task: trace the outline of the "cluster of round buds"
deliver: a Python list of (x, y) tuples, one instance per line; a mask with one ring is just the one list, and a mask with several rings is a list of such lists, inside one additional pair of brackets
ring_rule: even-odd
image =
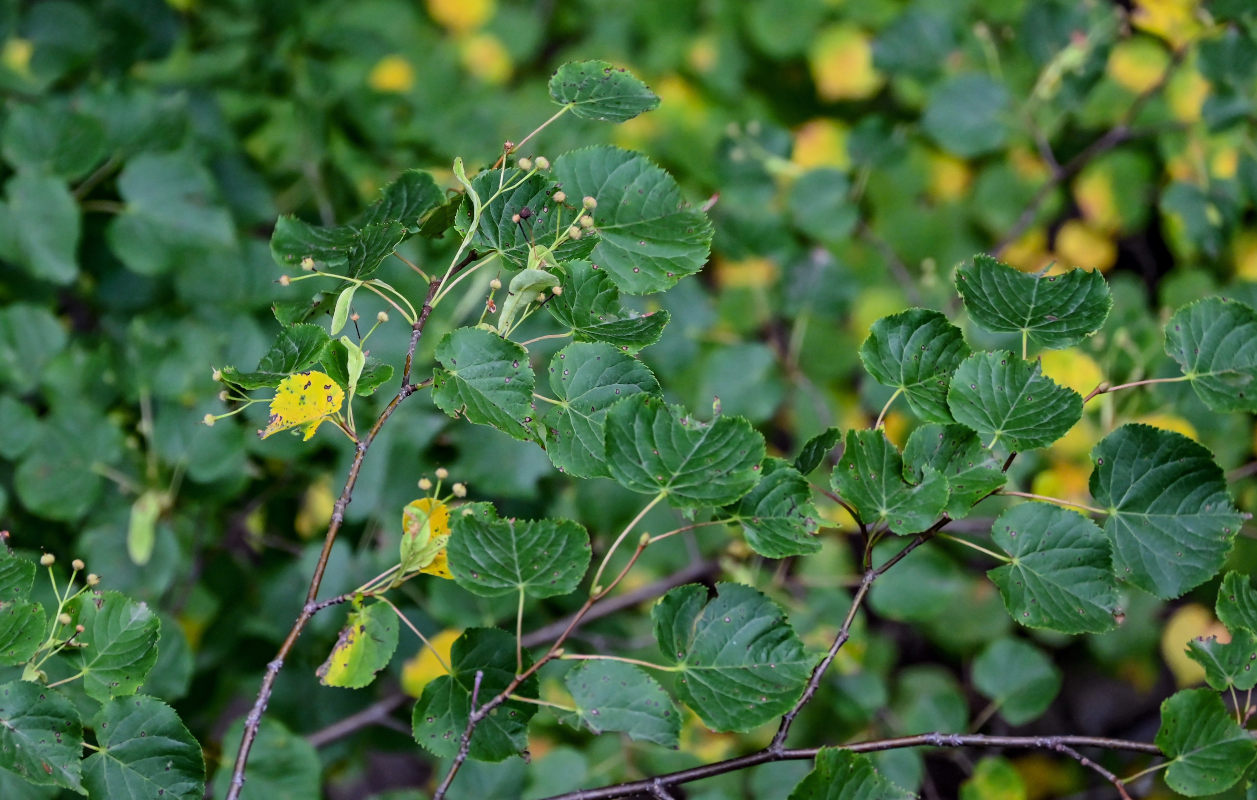
[(566, 233), (569, 239), (576, 240), (580, 239), (583, 235), (583, 232), (582, 228), (576, 225), (568, 226)]
[(582, 200), (582, 204), (585, 209), (591, 211), (597, 207), (597, 202), (595, 198), (591, 196), (585, 196)]
[(542, 156), (538, 156), (535, 160), (536, 167), (540, 170), (548, 170), (550, 167), (550, 163), (546, 157)]
[(520, 170), (529, 171), (533, 170), (533, 161), (526, 157), (522, 157), (517, 160), (516, 165)]

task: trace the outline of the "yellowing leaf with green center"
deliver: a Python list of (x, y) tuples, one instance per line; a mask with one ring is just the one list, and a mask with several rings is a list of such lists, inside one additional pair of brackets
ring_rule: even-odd
[(387, 666), (397, 646), (399, 625), (397, 616), (390, 605), (378, 601), (363, 608), (360, 597), (354, 600), (354, 607), (329, 656), (316, 672), (322, 685), (349, 688), (361, 688), (370, 684), (380, 670)]
[(421, 498), (410, 503), (404, 508), (402, 517), (403, 533), (401, 548), (401, 575), (416, 571), (448, 579), (453, 577), (448, 568), (446, 548), (450, 535), (450, 516), (448, 506), (432, 498)]
[(280, 382), (275, 396), (270, 405), (270, 417), (266, 427), (258, 431), (259, 437), (264, 439), (275, 433), (302, 425), (304, 435), (302, 440), (309, 440), (323, 421), (329, 416), (338, 412), (343, 404), (344, 392), (336, 382), (323, 372), (308, 371), (292, 375)]

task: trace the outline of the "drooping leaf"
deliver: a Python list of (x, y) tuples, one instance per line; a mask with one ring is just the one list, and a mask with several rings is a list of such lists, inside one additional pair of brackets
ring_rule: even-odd
[[(482, 171), (471, 179), (471, 184), (483, 203), (480, 220), (471, 246), (480, 252), (497, 251), (505, 263), (514, 270), (527, 267), (533, 246), (552, 247), (556, 231), (563, 230), (575, 221), (579, 213), (580, 197), (564, 187), (569, 199), (563, 203), (555, 202), (552, 197), (559, 188), (555, 182), (539, 172), (525, 177), (516, 169)], [(560, 263), (588, 256), (595, 246), (598, 237), (590, 235), (579, 239), (568, 239), (551, 251), (552, 259)], [(465, 233), (470, 225), (469, 203), (464, 203), (460, 208), (454, 224), (460, 233)], [(505, 185), (505, 190), (499, 192), (499, 185)]]
[(30, 783), (43, 786), (58, 786), (82, 793), (82, 724), (80, 716), (71, 703), (54, 690), (29, 681), (16, 681), (0, 685), (0, 768), (16, 774)]
[(1079, 513), (1044, 503), (1030, 502), (1015, 506), (1002, 513), (994, 522), (991, 531), (994, 542), (1014, 559), (1011, 563), (988, 571), (988, 575), (998, 588), (1011, 617), (1022, 625), (1068, 633), (1099, 633), (1116, 627), (1114, 612), (1118, 602), (1108, 542), (1099, 527)]
[(569, 106), (573, 115), (581, 118), (613, 122), (624, 122), (658, 106), (660, 100), (646, 85), (625, 69), (616, 67), (604, 61), (565, 62), (549, 79), (549, 94), (556, 104)]
[(901, 390), (915, 413), (926, 421), (948, 423), (953, 421), (947, 406), (947, 392), (951, 375), (970, 352), (959, 329), (954, 326), (939, 312), (916, 308), (883, 318), (874, 323), (860, 350), (860, 358), (870, 374), (882, 384)]
[(255, 372), (242, 373), (234, 367), (228, 366), (221, 370), (224, 381), (234, 384), (246, 390), (274, 387), (294, 373), (307, 370), (319, 362), (331, 338), (321, 326), (301, 322), (281, 329), (271, 347), (260, 361)]
[(463, 415), (472, 422), (490, 425), (517, 439), (529, 440), (537, 437), (533, 403), (534, 377), (526, 349), (485, 329), (464, 327), (447, 334), (437, 345), (436, 358), (443, 368), (434, 370), (433, 399), (437, 406), (451, 416)]
[[(512, 680), (517, 670), (515, 641), (513, 635), (498, 629), (474, 628), (465, 632), (451, 647), (451, 674), (439, 676), (426, 685), (413, 711), (412, 724), (415, 741), (438, 757), (452, 757), (458, 751), (461, 737), (466, 729), (477, 672), (481, 673), (477, 701), (481, 703), (503, 691)], [(470, 758), (487, 761), (500, 761), (527, 748), (527, 725), (538, 707), (534, 704), (508, 699), (475, 728), (470, 743)], [(531, 675), (514, 691), (521, 696), (536, 697), (539, 689), (536, 677)], [(531, 662), (525, 650), (522, 668), (526, 669)]]
[[(1216, 604), (1216, 613), (1218, 618), (1229, 630), (1234, 631), (1244, 628), (1257, 633), (1257, 590), (1253, 589), (1248, 575), (1229, 570), (1224, 577), (1218, 592)], [(0, 560), (0, 568), (5, 563)]]
[(135, 601), (117, 592), (107, 591), (82, 598), (78, 621), (85, 629), (76, 639), (84, 645), (77, 652), (83, 677), (83, 686), (88, 695), (102, 702), (133, 694), (142, 685), (157, 659), (157, 644), (160, 633), (160, 619), (145, 603)]
[(1019, 452), (1048, 446), (1066, 433), (1082, 416), (1082, 398), (1076, 391), (1060, 386), (1042, 374), (1041, 364), (1026, 362), (1005, 351), (974, 353), (963, 362), (954, 374), (948, 394), (948, 405), (956, 421), (978, 432), (989, 449), (1000, 443), (1010, 451)]
[(147, 564), (152, 555), (156, 542), (158, 520), (168, 499), (165, 489), (150, 488), (142, 492), (132, 504), (128, 523), (126, 543), (128, 555), (133, 563), (140, 566)]
[(205, 765), (200, 745), (189, 732), (173, 709), (158, 699), (146, 695), (108, 701), (89, 724), (96, 733), (97, 750), (83, 761), (83, 783), (90, 797), (107, 797), (113, 800), (147, 800), (158, 797), (174, 800), (199, 800), (205, 793)]
[(810, 487), (806, 479), (783, 459), (768, 458), (763, 463), (763, 476), (755, 486), (735, 504), (725, 509), (730, 521), (740, 525), (748, 543), (754, 551), (768, 558), (780, 558), (817, 552), (822, 546), (814, 534), (819, 526), (819, 515), (812, 504)]
[(583, 527), (573, 521), (557, 519), (523, 520), (498, 518), (491, 506), (484, 505), (454, 516), (448, 548), (449, 566), (459, 585), (477, 594), (489, 597), (518, 592), (540, 598), (571, 593), (579, 584), (588, 568), (591, 555), (589, 536)]
[(0, 667), (20, 664), (28, 660), (43, 642), (46, 635), (47, 620), (41, 604), (21, 599), (0, 600)]
[(1245, 692), (1257, 685), (1257, 635), (1245, 627), (1231, 632), (1231, 641), (1221, 644), (1216, 636), (1200, 637), (1188, 642), (1188, 656), (1204, 667), (1208, 684), (1216, 690), (1223, 691), (1232, 688)]
[(554, 165), (554, 174), (570, 198), (592, 196), (598, 203), (592, 214), (599, 237), (590, 259), (607, 271), (620, 290), (629, 294), (643, 294), (667, 290), (683, 277), (697, 272), (706, 263), (713, 231), (705, 213), (684, 203), (674, 178), (644, 156), (607, 145), (571, 151), (557, 158)]
[(971, 265), (963, 265), (956, 273), (956, 286), (973, 321), (993, 332), (1020, 333), (1025, 341), (1038, 348), (1061, 349), (1080, 343), (1103, 325), (1113, 304), (1107, 284), (1100, 272), (1075, 269), (1060, 275), (1034, 275), (1023, 272), (985, 255), (977, 255)]
[(1165, 326), (1165, 350), (1182, 368), (1197, 394), (1210, 409), (1218, 412), (1257, 411), (1257, 310), (1238, 302), (1214, 297), (1197, 301), (1178, 310)]
[(619, 731), (638, 741), (648, 741), (676, 749), (679, 741), (681, 715), (671, 698), (655, 680), (638, 667), (627, 663), (611, 661), (586, 661), (568, 672), (563, 681), (577, 706), (572, 716), (576, 724), (583, 725), (596, 734), (608, 731)]
[[(330, 340), (320, 356), (319, 363), (328, 376), (348, 392), (350, 383), (350, 352), (346, 344), (338, 340)], [(354, 390), (356, 396), (370, 396), (383, 384), (390, 380), (395, 372), (393, 366), (382, 362), (373, 356), (367, 356)]]
[(809, 474), (822, 464), (833, 449), (842, 439), (842, 431), (835, 427), (830, 427), (808, 440), (801, 449), (799, 455), (794, 462), (794, 466), (797, 471), (805, 476)]
[(403, 509), (402, 526), (403, 530), (400, 550), (399, 573), (404, 575), (416, 570), (448, 579), (454, 579), (448, 567), (447, 548), (451, 532), (449, 507), (434, 498), (424, 497), (411, 502)]
[(972, 677), (974, 687), (985, 696), (999, 704), (1000, 713), (1011, 725), (1020, 725), (1034, 720), (1046, 710), (1060, 689), (1062, 678), (1060, 671), (1042, 651), (1028, 642), (1019, 639), (1001, 638), (991, 643), (978, 655), (973, 664)]
[(1095, 466), (1090, 479), (1090, 492), (1099, 505), (1110, 512), (1103, 526), (1113, 545), (1113, 565), (1116, 576), (1164, 599), (1176, 597), (1214, 576), (1221, 567), (1244, 518), (1232, 505), (1223, 473), (1207, 449), (1180, 434), (1140, 424), (1126, 424), (1104, 438), (1091, 452)]
[(778, 605), (751, 587), (723, 582), (716, 587), (717, 595), (709, 600), (707, 587), (689, 584), (669, 591), (652, 610), (656, 638), (666, 661), (679, 669), (676, 694), (716, 731), (747, 731), (787, 711), (800, 695), (816, 659), (807, 653)]
[(709, 423), (700, 422), (678, 408), (671, 408), (658, 399), (643, 392), (618, 401), (607, 411), (605, 436), (607, 464), (612, 478), (631, 491), (648, 494), (666, 493), (673, 504), (681, 506), (723, 505), (734, 502), (751, 489), (759, 479), (765, 447), (762, 437), (744, 418), (721, 416)]
[(559, 323), (571, 329), (577, 341), (605, 341), (626, 353), (632, 353), (658, 341), (670, 318), (666, 309), (639, 315), (624, 308), (621, 303), (619, 290), (605, 270), (587, 261), (578, 260), (563, 263), (565, 275), (561, 282), (563, 293), (550, 299), (545, 307)]
[[(317, 751), (304, 737), (296, 735), (269, 715), (263, 718), (244, 774), (245, 784), (241, 796), (242, 800), (306, 800), (320, 796), (320, 780), (321, 768)], [(237, 753), (242, 734), (244, 718), (231, 725), (222, 743), (221, 753)], [(232, 774), (231, 763), (218, 769), (213, 781), (214, 797), (225, 797)]]
[(320, 272), (326, 272), (361, 280), (370, 277), (387, 257), (391, 255), (406, 236), (407, 228), (397, 220), (370, 223), (360, 227), (348, 225), (328, 227), (316, 226), (292, 216), (280, 216), (276, 223), (270, 244), (273, 259), (281, 266), (297, 270), (309, 267)]
[(910, 800), (914, 795), (896, 785), (879, 771), (869, 756), (840, 748), (823, 748), (816, 756), (813, 769), (790, 793), (788, 800)]
[(963, 518), (968, 515), (973, 505), (993, 491), (1005, 485), (1006, 477), (999, 462), (990, 451), (983, 447), (976, 432), (960, 424), (943, 425), (931, 423), (914, 428), (905, 446), (903, 456), (905, 467), (918, 482), (924, 477), (924, 468), (929, 467), (945, 475), (950, 495), (944, 511), (954, 520)]
[(266, 428), (258, 431), (258, 436), (264, 439), (278, 432), (301, 426), (303, 430), (303, 440), (309, 440), (328, 416), (339, 412), (344, 402), (344, 392), (339, 385), (326, 374), (316, 371), (305, 371), (289, 376), (282, 380), (276, 388), (276, 394), (270, 404), (270, 414)]
[(382, 189), (380, 198), (363, 212), (362, 216), (356, 221), (357, 228), (394, 221), (400, 222), (410, 234), (417, 231), (423, 218), (443, 203), (445, 195), (431, 174), (422, 170), (412, 169), (403, 172), (393, 181)]
[(886, 524), (893, 533), (910, 534), (925, 530), (935, 523), (943, 512), (948, 500), (947, 479), (932, 467), (923, 465), (919, 483), (910, 483), (905, 479), (902, 459), (898, 451), (880, 430), (852, 430), (847, 432), (843, 456), (831, 475), (831, 485), (860, 515), (861, 521), (868, 526)]
[(1207, 688), (1179, 691), (1163, 702), (1161, 708), (1161, 725), (1154, 742), (1172, 760), (1165, 774), (1166, 783), (1176, 791), (1189, 796), (1212, 795), (1227, 789), (1238, 781), (1257, 756), (1257, 742), (1226, 709), (1217, 693)]
[(565, 347), (552, 358), (549, 368), (551, 389), (559, 403), (544, 419), (549, 429), (547, 453), (555, 466), (567, 473), (579, 477), (605, 477), (609, 475), (606, 461), (605, 430), (607, 409), (620, 399), (638, 393), (659, 394), (659, 384), (651, 371), (641, 362), (605, 343), (576, 342)]
[(374, 602), (361, 608), (356, 602), (331, 652), (316, 672), (322, 685), (357, 689), (369, 685), (380, 671), (388, 665), (398, 644), (399, 623), (397, 615), (390, 603)]

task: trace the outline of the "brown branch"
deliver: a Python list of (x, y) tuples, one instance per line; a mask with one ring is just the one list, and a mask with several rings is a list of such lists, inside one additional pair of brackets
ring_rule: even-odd
[(314, 748), (322, 747), (370, 725), (385, 724), (394, 710), (406, 702), (408, 696), (399, 691), (387, 695), (363, 709), (307, 736), (307, 740)]

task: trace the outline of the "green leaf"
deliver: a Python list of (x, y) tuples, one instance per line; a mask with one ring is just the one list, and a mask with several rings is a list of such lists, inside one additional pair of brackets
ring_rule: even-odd
[(444, 193), (429, 172), (412, 169), (404, 172), (382, 189), (380, 199), (367, 209), (356, 223), (358, 228), (394, 221), (400, 222), (411, 234), (417, 231), (423, 218), (444, 202)]
[(653, 678), (634, 665), (613, 661), (587, 661), (569, 671), (563, 680), (576, 705), (573, 717), (576, 724), (583, 725), (596, 734), (611, 731), (623, 732), (636, 741), (648, 741), (672, 748), (678, 747), (681, 722), (681, 714), (671, 698)]
[(897, 786), (881, 774), (868, 756), (840, 748), (823, 748), (816, 756), (813, 769), (790, 793), (788, 800), (909, 800), (915, 795)]
[(79, 274), (77, 251), (81, 234), (81, 218), (77, 203), (61, 179), (39, 172), (19, 171), (6, 185), (8, 207), (0, 206), (0, 228), (7, 227), (11, 231), (15, 250), (14, 256), (32, 277), (60, 285), (70, 284)]
[[(1219, 620), (1232, 632), (1244, 628), (1257, 633), (1257, 591), (1252, 586), (1248, 575), (1230, 570), (1225, 575), (1219, 588), (1216, 604), (1216, 613)], [(0, 561), (0, 569), (5, 564)], [(4, 581), (0, 578), (0, 588)], [(4, 592), (0, 591), (1, 598)]]
[(1113, 563), (1116, 576), (1164, 599), (1177, 597), (1217, 574), (1245, 517), (1233, 508), (1223, 473), (1207, 449), (1180, 434), (1140, 424), (1126, 424), (1104, 438), (1091, 452), (1095, 466), (1090, 479), (1090, 493), (1110, 513), (1103, 527), (1113, 544)]
[(78, 651), (84, 688), (88, 695), (102, 702), (133, 694), (143, 683), (157, 659), (157, 642), (159, 638), (160, 619), (145, 603), (135, 601), (117, 592), (108, 591), (83, 596), (77, 622), (86, 628), (76, 639), (84, 646)]
[[(478, 705), (501, 693), (512, 681), (517, 670), (515, 640), (512, 635), (499, 629), (475, 628), (468, 630), (453, 643), (450, 660), (451, 674), (441, 676), (428, 683), (414, 708), (412, 722), (414, 739), (434, 755), (447, 758), (456, 755), (470, 714), (471, 696), (475, 687), (477, 672), (482, 673), (477, 698)], [(537, 709), (536, 704), (508, 700), (483, 720), (475, 729), (471, 738), (469, 754), (475, 760), (500, 761), (527, 749), (527, 725)], [(531, 676), (514, 689), (517, 695), (535, 698), (540, 690), (536, 676)], [(526, 669), (532, 664), (525, 650), (522, 667)]]
[(808, 440), (801, 449), (799, 454), (794, 463), (795, 469), (804, 476), (808, 475), (821, 465), (836, 446), (842, 439), (842, 431), (835, 427), (830, 427)]
[(815, 534), (819, 524), (819, 515), (812, 504), (810, 487), (806, 479), (786, 461), (769, 457), (763, 463), (763, 476), (753, 489), (735, 504), (725, 509), (731, 523), (740, 525), (748, 543), (754, 551), (767, 558), (781, 558), (818, 552), (822, 546)]
[(122, 435), (111, 421), (83, 406), (66, 406), (45, 420), (39, 437), (26, 453), (15, 474), (15, 485), (17, 496), (28, 510), (48, 519), (76, 522), (89, 512), (100, 497), (103, 481), (99, 468), (119, 457), (123, 447)]
[(937, 521), (948, 501), (947, 479), (929, 465), (922, 467), (922, 478), (918, 483), (910, 484), (905, 479), (902, 459), (898, 451), (880, 430), (852, 430), (847, 432), (843, 456), (831, 474), (831, 485), (859, 514), (862, 522), (868, 526), (885, 523), (895, 534), (909, 534), (925, 530)]
[(953, 376), (948, 396), (948, 405), (956, 421), (978, 432), (991, 449), (999, 442), (1010, 451), (1019, 452), (1048, 446), (1068, 432), (1082, 416), (1082, 398), (1076, 391), (1060, 386), (1044, 375), (1039, 362), (1026, 362), (1005, 351), (974, 353), (962, 363)]
[(526, 440), (537, 438), (534, 423), (535, 410), (533, 404), (534, 377), (526, 349), (485, 329), (464, 327), (450, 332), (436, 346), (436, 358), (443, 368), (434, 370), (433, 398), (436, 405), (451, 416), (463, 415), (471, 422), (493, 426), (517, 439)]
[(905, 467), (918, 482), (923, 478), (925, 468), (930, 467), (947, 477), (949, 496), (945, 511), (953, 520), (965, 518), (976, 503), (1006, 482), (1006, 476), (999, 463), (990, 451), (983, 447), (977, 433), (959, 424), (943, 425), (931, 423), (917, 427), (910, 435), (903, 453)]
[(622, 398), (640, 393), (658, 395), (660, 387), (652, 372), (641, 362), (605, 343), (578, 343), (568, 345), (557, 353), (550, 362), (550, 385), (559, 403), (544, 419), (549, 429), (546, 452), (556, 467), (575, 477), (609, 477), (606, 461), (605, 434), (607, 409)]
[(1208, 689), (1196, 689), (1177, 692), (1161, 704), (1161, 726), (1155, 739), (1156, 745), (1172, 760), (1165, 774), (1166, 783), (1175, 791), (1190, 796), (1212, 795), (1225, 790), (1238, 782), (1257, 755), (1257, 742), (1248, 731), (1242, 728), (1224, 706), (1218, 694)]
[(788, 205), (791, 220), (796, 228), (808, 236), (828, 245), (837, 245), (849, 236), (859, 220), (860, 212), (858, 204), (852, 200), (851, 185), (845, 173), (835, 168), (810, 169), (794, 181), (789, 190)]
[(530, 267), (520, 271), (512, 278), (507, 288), (507, 295), (502, 302), (497, 330), (504, 335), (508, 335), (516, 325), (515, 319), (523, 309), (535, 302), (538, 295), (558, 285), (559, 281), (557, 276), (544, 269)]
[(46, 635), (47, 620), (42, 607), (39, 603), (18, 599), (0, 601), (0, 666), (9, 666), (23, 663), (29, 659), (43, 642)]
[[(339, 384), (348, 393), (350, 383), (349, 348), (340, 340), (329, 340), (319, 359), (325, 373)], [(358, 378), (354, 391), (357, 396), (368, 396), (374, 393), (378, 387), (390, 380), (395, 372), (393, 366), (382, 362), (374, 357), (368, 356)]]
[(16, 774), (32, 784), (63, 787), (83, 794), (81, 760), (83, 743), (81, 718), (71, 703), (55, 691), (32, 682), (17, 681), (0, 685), (0, 768)]
[(562, 265), (566, 274), (561, 282), (563, 293), (550, 299), (545, 307), (558, 322), (571, 330), (577, 341), (599, 341), (606, 342), (625, 352), (632, 353), (658, 341), (670, 318), (669, 312), (665, 310), (639, 315), (624, 308), (620, 301), (620, 292), (605, 270), (587, 261), (569, 261)]
[[(5, 425), (0, 427), (0, 457), (13, 460), (22, 455), (38, 437), (40, 430), (40, 422), (29, 405), (7, 394), (0, 396), (0, 419), (5, 419)], [(0, 364), (0, 372), (4, 371)]]
[(985, 255), (976, 255), (971, 265), (962, 265), (956, 274), (956, 286), (973, 321), (985, 329), (996, 332), (1021, 334), (1024, 340), (1038, 348), (1061, 349), (1078, 344), (1097, 331), (1105, 323), (1113, 303), (1107, 284), (1100, 272), (1075, 269), (1060, 275), (1033, 275), (1025, 273)]
[(997, 586), (1011, 617), (1023, 626), (1048, 629), (1064, 633), (1097, 633), (1113, 629), (1116, 625), (1114, 611), (1118, 604), (1116, 586), (1112, 573), (1109, 543), (1098, 526), (1079, 513), (1044, 503), (1030, 502), (1015, 506), (1002, 513), (992, 525), (992, 539), (1013, 559), (1011, 563), (988, 571), (987, 575)]
[(1062, 677), (1059, 670), (1043, 652), (1032, 644), (1019, 639), (1001, 638), (989, 644), (975, 659), (972, 668), (972, 679), (975, 689), (999, 705), (1001, 714), (1009, 724), (1020, 725), (1038, 718), (1048, 707), (1060, 689)]
[(891, 710), (896, 732), (907, 734), (924, 732), (961, 733), (966, 731), (968, 724), (968, 700), (949, 670), (941, 666), (925, 664), (906, 667), (898, 675), (898, 684)]
[(979, 761), (971, 776), (962, 785), (958, 800), (1026, 800), (1028, 796), (1025, 781), (1012, 762), (1000, 757), (985, 757)]
[(570, 198), (593, 196), (599, 205), (592, 213), (599, 239), (590, 259), (607, 271), (618, 287), (627, 294), (643, 294), (667, 290), (681, 278), (699, 271), (707, 261), (713, 230), (705, 214), (683, 202), (679, 187), (671, 176), (644, 156), (607, 145), (568, 152), (556, 159), (553, 172)]
[(322, 685), (356, 689), (366, 687), (374, 680), (379, 671), (387, 667), (398, 644), (399, 620), (394, 608), (389, 603), (373, 602), (361, 608), (356, 601), (344, 628), (340, 631), (336, 644), (316, 673)]
[(234, 225), (227, 210), (217, 204), (215, 182), (201, 163), (186, 152), (156, 155), (146, 153), (129, 160), (118, 179), (118, 188), (127, 209), (109, 223), (107, 236), (112, 250), (129, 269), (143, 275), (155, 275), (185, 267), (187, 260), (208, 249), (232, 248), (237, 242)]
[(957, 156), (968, 159), (999, 149), (1007, 139), (1009, 127), (1006, 117), (1010, 110), (1011, 98), (1006, 86), (982, 74), (960, 74), (947, 79), (936, 85), (931, 92), (921, 119), (922, 129), (944, 149)]
[[(559, 188), (556, 183), (537, 172), (523, 179), (516, 169), (487, 170), (476, 175), (470, 183), (483, 202), (479, 224), (471, 245), (479, 252), (497, 251), (508, 266), (514, 269), (526, 268), (533, 245), (552, 247), (556, 231), (563, 230), (574, 222), (580, 212), (570, 199), (561, 204), (550, 199)], [(552, 251), (552, 258), (559, 263), (588, 256), (596, 244), (596, 237), (591, 235), (578, 239), (568, 239)], [(457, 231), (465, 233), (470, 225), (469, 202), (460, 207), (455, 223)], [(567, 194), (579, 203), (579, 196), (567, 189)], [(499, 193), (499, 185), (503, 180), (509, 188)], [(514, 221), (517, 214), (521, 221)]]
[(0, 382), (21, 395), (31, 391), (39, 384), (42, 370), (49, 361), (66, 347), (68, 336), (62, 325), (48, 309), (31, 303), (14, 303), (0, 310)]
[(329, 327), (329, 334), (334, 337), (343, 329), (348, 320), (350, 309), (358, 284), (351, 284), (338, 295), (333, 309), (332, 320)]
[(83, 761), (83, 783), (90, 797), (107, 797), (111, 800), (147, 800), (158, 797), (174, 800), (199, 800), (205, 792), (205, 765), (200, 745), (189, 732), (173, 709), (154, 697), (138, 696), (108, 701), (89, 724), (95, 730), (98, 749)]
[(128, 555), (134, 564), (142, 566), (148, 563), (152, 555), (156, 540), (156, 527), (164, 505), (170, 500), (164, 489), (149, 488), (143, 491), (132, 504), (129, 517), (126, 541)]
[(970, 352), (959, 329), (954, 326), (939, 312), (916, 308), (883, 318), (874, 323), (860, 350), (860, 358), (868, 372), (881, 383), (901, 391), (916, 414), (926, 421), (950, 423), (953, 418), (947, 407), (947, 389), (952, 374)]
[(44, 172), (66, 180), (74, 180), (83, 176), (105, 156), (105, 132), (97, 119), (66, 106), (48, 104), (42, 105), (21, 104), (11, 109), (0, 139), (4, 157), (21, 172), (28, 170)]
[(270, 244), (273, 259), (282, 266), (299, 270), (304, 269), (303, 262), (315, 270), (361, 280), (368, 278), (396, 248), (406, 236), (406, 226), (396, 220), (368, 224), (360, 228), (348, 225), (329, 227), (314, 226), (292, 216), (281, 216), (276, 223)]
[(0, 544), (0, 602), (11, 602), (28, 599), (34, 583), (36, 568), (34, 563), (24, 558), (19, 557), (8, 550), (7, 546)]
[(300, 323), (281, 329), (268, 352), (263, 356), (254, 372), (242, 373), (234, 367), (224, 367), (221, 371), (223, 380), (247, 390), (277, 387), (282, 380), (295, 373), (307, 370), (319, 363), (324, 351), (331, 339), (322, 326), (306, 323)]
[(556, 104), (569, 106), (573, 115), (580, 118), (620, 123), (658, 107), (659, 99), (646, 85), (625, 69), (616, 67), (605, 61), (592, 60), (562, 64), (551, 77), (548, 86), (550, 95)]
[(1257, 635), (1244, 627), (1231, 632), (1231, 642), (1221, 644), (1215, 636), (1195, 638), (1188, 643), (1188, 656), (1204, 667), (1208, 684), (1216, 690), (1223, 691), (1229, 688), (1246, 691), (1257, 686), (1257, 670), (1252, 669), (1257, 663)]
[(716, 597), (709, 600), (707, 587), (689, 584), (669, 591), (652, 610), (656, 638), (667, 663), (675, 665), (679, 676), (674, 688), (681, 700), (691, 707), (712, 730), (745, 732), (778, 716), (791, 708), (801, 693), (816, 659), (807, 653), (779, 606), (755, 589), (737, 584), (719, 583)]
[[(320, 779), (321, 767), (317, 751), (304, 737), (295, 735), (281, 723), (268, 716), (263, 718), (245, 772), (245, 783), (240, 800), (306, 800), (320, 796)], [(229, 754), (237, 753), (245, 720), (242, 718), (231, 726), (222, 741), (221, 752)], [(218, 769), (213, 781), (214, 797), (225, 797), (232, 774), (232, 763), (228, 761)]]
[(576, 589), (588, 568), (591, 552), (588, 533), (582, 526), (569, 520), (553, 519), (530, 520), (500, 519), (489, 505), (476, 507), (471, 513), (453, 513), (448, 548), (449, 566), (459, 584), (473, 593), (488, 597), (517, 592), (540, 598), (568, 594)]
[(1201, 300), (1179, 309), (1165, 326), (1165, 350), (1182, 368), (1199, 397), (1211, 409), (1218, 412), (1257, 411), (1257, 311), (1242, 303), (1215, 297)]
[(702, 423), (675, 407), (669, 407), (659, 399), (643, 393), (620, 400), (606, 414), (606, 459), (612, 478), (631, 491), (648, 494), (665, 493), (676, 506), (691, 507), (729, 504), (743, 496), (758, 482), (765, 449), (763, 438), (744, 418), (721, 416), (709, 423)]

